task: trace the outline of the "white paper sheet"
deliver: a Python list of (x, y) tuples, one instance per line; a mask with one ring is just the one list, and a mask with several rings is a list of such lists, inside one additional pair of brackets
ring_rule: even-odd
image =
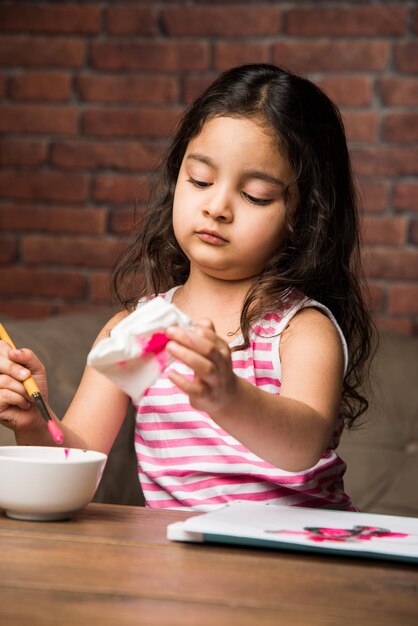
[(202, 542), (231, 543), (289, 550), (298, 550), (310, 552), (326, 552), (336, 554), (362, 557), (391, 559), (418, 562), (418, 519), (407, 517), (273, 505), (269, 504), (248, 502), (234, 502), (220, 509), (169, 525), (167, 529), (167, 537), (172, 540)]

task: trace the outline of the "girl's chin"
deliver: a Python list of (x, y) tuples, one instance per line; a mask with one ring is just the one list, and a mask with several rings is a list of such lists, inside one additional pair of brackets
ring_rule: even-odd
[[(207, 265), (197, 264), (199, 265), (194, 265), (194, 269), (199, 273), (220, 281), (237, 282), (252, 282), (256, 279), (256, 275), (243, 273), (244, 272), (234, 269), (221, 268)], [(193, 262), (191, 265), (191, 274), (193, 271)]]

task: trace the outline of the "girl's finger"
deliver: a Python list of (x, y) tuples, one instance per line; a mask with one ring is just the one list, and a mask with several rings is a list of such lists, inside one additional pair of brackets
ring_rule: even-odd
[(9, 358), (4, 357), (0, 357), (0, 372), (13, 378), (22, 381), (27, 379), (31, 374), (29, 370), (18, 363), (10, 360)]
[[(176, 343), (197, 353), (208, 356), (213, 348), (215, 342), (210, 338), (205, 336), (206, 331), (200, 330), (196, 328), (193, 332), (176, 327), (166, 334)], [(167, 344), (167, 349), (168, 347), (170, 344)]]
[(191, 381), (185, 378), (175, 370), (169, 370), (167, 375), (170, 380), (178, 387), (183, 391), (189, 395), (190, 390), (192, 386)]
[(24, 396), (20, 394), (9, 388), (7, 389), (2, 389), (0, 392), (0, 406), (2, 410), (7, 407), (12, 406), (25, 410), (29, 409), (32, 405)]
[(166, 350), (175, 358), (179, 360), (192, 369), (198, 376), (205, 377), (209, 376), (213, 371), (214, 366), (213, 362), (199, 352), (192, 350), (176, 341), (170, 341), (166, 346)]
[(196, 324), (197, 327), (202, 327), (206, 329), (208, 329), (212, 331), (216, 334), (215, 326), (211, 320), (206, 318), (199, 320)]
[(26, 392), (22, 382), (21, 382), (14, 377), (7, 374), (0, 374), (0, 389), (9, 389), (13, 391), (22, 395), (26, 395)]
[(192, 380), (184, 378), (180, 373), (175, 370), (170, 370), (168, 373), (168, 377), (177, 387), (190, 396), (194, 396), (202, 394), (205, 390), (205, 387), (201, 381), (196, 377)]

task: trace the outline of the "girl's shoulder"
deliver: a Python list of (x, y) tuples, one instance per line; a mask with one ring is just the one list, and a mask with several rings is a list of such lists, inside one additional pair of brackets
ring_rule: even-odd
[(310, 302), (314, 302), (305, 296), (302, 292), (293, 289), (285, 295), (275, 309), (266, 311), (253, 328), (253, 332), (259, 335), (275, 335), (280, 333), (285, 329), (291, 318)]
[(306, 333), (328, 327), (333, 329), (339, 337), (344, 355), (345, 368), (347, 367), (348, 359), (348, 349), (346, 340), (341, 328), (331, 310), (320, 302), (309, 297), (297, 290), (293, 289), (282, 301), (274, 311), (267, 311), (254, 327), (253, 332), (260, 337), (282, 337), (292, 325)]
[(124, 310), (118, 312), (111, 317), (105, 324), (100, 331), (95, 341), (95, 343), (103, 339), (108, 337), (115, 326), (129, 315), (129, 311)]

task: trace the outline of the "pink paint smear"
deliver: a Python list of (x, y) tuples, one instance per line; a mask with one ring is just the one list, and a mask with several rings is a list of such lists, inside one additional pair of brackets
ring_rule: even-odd
[(393, 532), (387, 529), (370, 526), (355, 526), (351, 529), (335, 528), (313, 527), (307, 527), (302, 531), (276, 530), (269, 530), (265, 532), (276, 534), (287, 534), (304, 536), (309, 539), (315, 542), (331, 541), (344, 542), (369, 541), (376, 538), (403, 538), (409, 536), (405, 533)]
[(62, 432), (60, 429), (52, 419), (50, 419), (47, 424), (49, 432), (56, 443), (61, 444), (63, 443), (64, 437)]

